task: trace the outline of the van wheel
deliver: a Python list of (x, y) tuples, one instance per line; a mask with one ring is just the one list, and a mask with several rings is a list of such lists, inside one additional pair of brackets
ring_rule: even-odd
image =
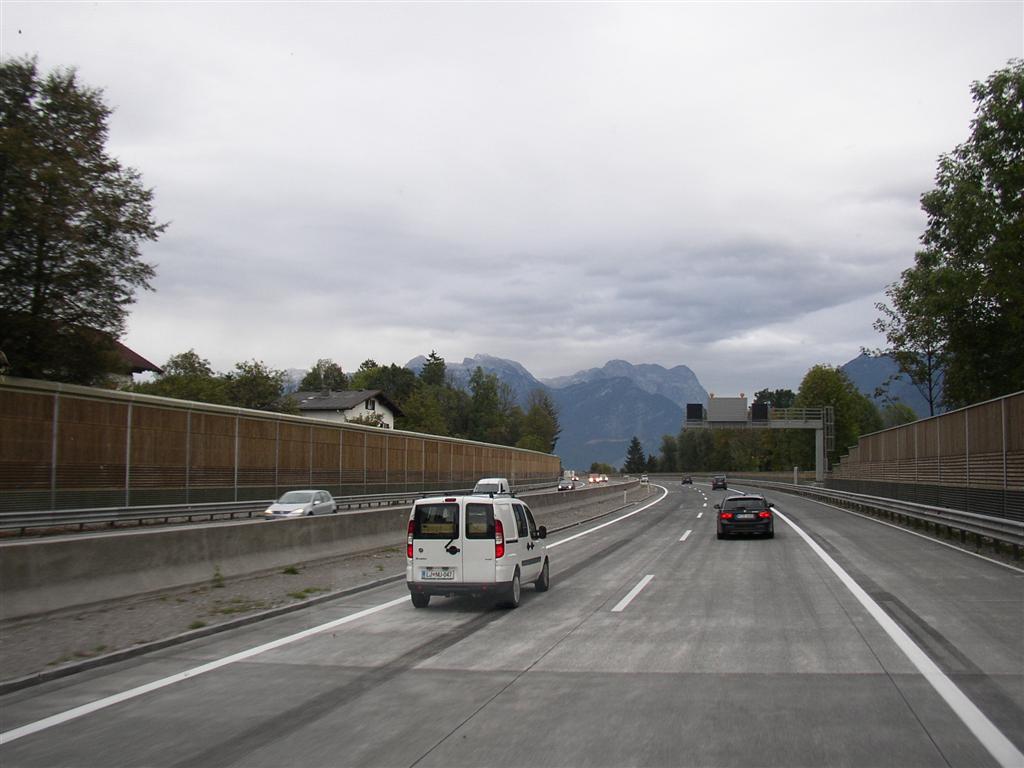
[(514, 609), (519, 606), (521, 594), (521, 587), (518, 569), (513, 576), (511, 583), (506, 594), (507, 598), (502, 607)]
[(541, 574), (535, 582), (535, 588), (537, 592), (545, 592), (550, 588), (549, 565), (547, 560), (545, 560)]
[(412, 603), (415, 608), (425, 608), (428, 606), (430, 599), (430, 595), (412, 592), (411, 595), (411, 599)]

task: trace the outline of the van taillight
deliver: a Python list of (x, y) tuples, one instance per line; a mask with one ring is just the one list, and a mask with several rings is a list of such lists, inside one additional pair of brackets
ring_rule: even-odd
[(505, 553), (505, 548), (502, 522), (499, 520), (495, 520), (495, 558), (499, 559), (503, 557)]
[(410, 520), (408, 524), (407, 535), (407, 558), (412, 559), (413, 557), (413, 549), (414, 531), (415, 525), (414, 520)]

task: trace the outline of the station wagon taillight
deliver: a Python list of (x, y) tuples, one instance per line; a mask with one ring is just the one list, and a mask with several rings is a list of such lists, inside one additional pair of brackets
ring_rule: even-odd
[(762, 519), (766, 519), (771, 517), (771, 512), (767, 510), (764, 510), (759, 512), (758, 517)]
[(720, 519), (729, 520), (733, 518), (733, 513), (729, 512), (722, 512), (720, 516), (722, 518)]
[(412, 559), (413, 557), (413, 550), (414, 530), (415, 524), (414, 520), (410, 520), (408, 524), (407, 535), (407, 558)]
[(503, 557), (505, 553), (505, 547), (503, 530), (503, 526), (501, 520), (495, 520), (495, 559), (499, 559)]

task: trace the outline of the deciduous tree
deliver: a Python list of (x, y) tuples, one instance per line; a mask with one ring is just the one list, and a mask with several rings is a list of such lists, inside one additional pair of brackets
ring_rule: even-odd
[(298, 386), (301, 391), (324, 390), (345, 390), (349, 384), (347, 378), (340, 366), (331, 359), (319, 359), (305, 375)]
[(165, 227), (153, 218), (153, 191), (143, 186), (140, 174), (107, 154), (109, 108), (101, 90), (83, 85), (72, 68), (40, 76), (35, 59), (9, 59), (0, 64), (0, 285), (0, 348), (5, 352), (13, 375), (89, 384), (98, 382), (111, 372), (120, 372), (118, 358), (111, 354), (114, 340), (121, 335), (137, 290), (149, 288), (155, 269), (142, 259), (141, 244), (156, 240)]
[(930, 351), (944, 370), (943, 395), (947, 406), (965, 405), (1016, 391), (1024, 381), (1024, 359), (1019, 348), (1024, 332), (1024, 98), (1024, 61), (1015, 58), (985, 81), (971, 84), (976, 114), (967, 140), (939, 159), (934, 188), (920, 199), (928, 221), (915, 262), (887, 292), (893, 306), (880, 308), (883, 314), (876, 325), (885, 334), (892, 350), (914, 362)]

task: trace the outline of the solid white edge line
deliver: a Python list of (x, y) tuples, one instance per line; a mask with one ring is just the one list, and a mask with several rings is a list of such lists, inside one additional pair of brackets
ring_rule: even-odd
[(667, 489), (661, 486), (655, 486), (663, 491), (662, 496), (655, 500), (639, 508), (612, 520), (606, 522), (584, 531), (546, 545), (548, 549), (556, 547), (573, 540), (590, 534), (635, 515), (653, 506), (661, 501), (666, 497), (668, 493)]
[(960, 547), (908, 529), (904, 527), (857, 512), (820, 501), (815, 501), (814, 503), (841, 511), (875, 523), (880, 524), (911, 535), (916, 536), (959, 552), (1011, 570), (1017, 573), (1024, 573), (1024, 569), (985, 556), (975, 552), (971, 552)]
[(985, 715), (939, 668), (909, 636), (866, 592), (855, 580), (804, 531), (773, 506), (773, 511), (802, 538), (857, 599), (867, 611), (872, 616), (939, 695), (1003, 768), (1018, 768), (1024, 764), (1024, 756), (1008, 738), (1003, 735)]
[(687, 530), (679, 540), (681, 542), (685, 542), (692, 532), (692, 529), (688, 530)]
[(616, 606), (612, 608), (612, 612), (622, 612), (629, 604), (647, 585), (653, 579), (653, 575), (645, 575), (640, 581)]
[(21, 738), (159, 689), (249, 658), (268, 651), (357, 620), (407, 601), (408, 597), (401, 597), (332, 621), (246, 650), (156, 681), (110, 696), (89, 703), (0, 734), (0, 746)]

